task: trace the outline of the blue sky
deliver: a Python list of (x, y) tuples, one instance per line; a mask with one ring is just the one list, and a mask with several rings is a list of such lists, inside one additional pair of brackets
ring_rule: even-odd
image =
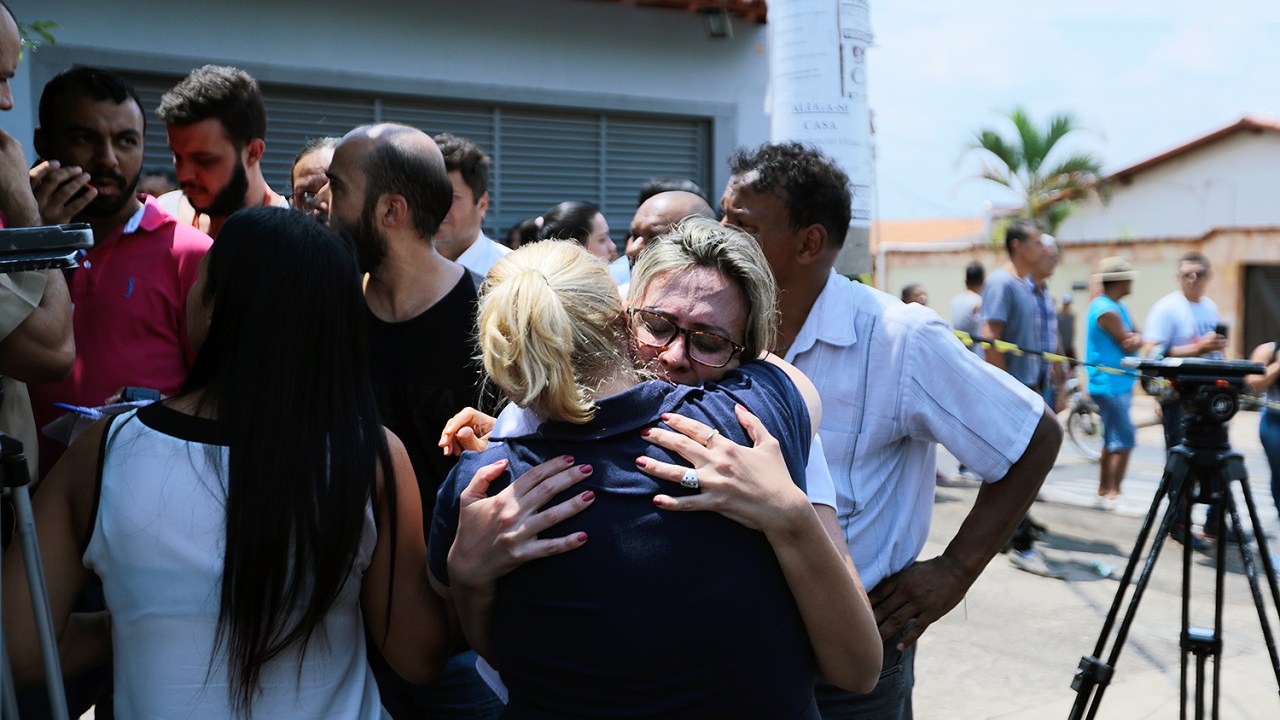
[(1075, 0), (1069, 3), (1017, 2), (1013, 0), (891, 0), (873, 3), (871, 20), (876, 39), (869, 58), (869, 100), (875, 116), (879, 218), (894, 219), (982, 215), (985, 201), (999, 204), (1012, 199), (991, 183), (970, 179), (979, 165), (979, 153), (964, 154), (975, 129), (986, 126), (1012, 132), (999, 113), (1020, 104), (1040, 123), (1055, 112), (1072, 111), (1086, 130), (1068, 137), (1067, 146), (1100, 156), (1105, 170), (1114, 171), (1231, 123), (1244, 114), (1280, 119), (1280, 1), (1232, 0), (1217, 4), (1179, 0)]

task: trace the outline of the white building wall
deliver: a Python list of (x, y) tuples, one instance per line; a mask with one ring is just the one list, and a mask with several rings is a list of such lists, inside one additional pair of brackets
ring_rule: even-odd
[(29, 147), (39, 90), (50, 76), (73, 62), (102, 63), (139, 71), (184, 73), (206, 62), (238, 65), (252, 72), (260, 81), (453, 98), (712, 116), (713, 197), (728, 179), (724, 159), (737, 145), (761, 143), (769, 137), (764, 101), (767, 78), (766, 27), (734, 18), (734, 38), (710, 39), (700, 15), (586, 0), (363, 0), (277, 0), (273, 2), (157, 0), (94, 3), (87, 0), (10, 0), (15, 14), (25, 20), (55, 20), (57, 44), (26, 57), (14, 82), (17, 110), (0, 117), (0, 126)]
[(1215, 228), (1280, 226), (1280, 205), (1275, 199), (1280, 196), (1280, 133), (1240, 131), (1137, 173), (1129, 184), (1115, 183), (1110, 203), (1106, 206), (1095, 200), (1082, 204), (1058, 229), (1058, 237), (1065, 240), (1090, 240), (1198, 237)]

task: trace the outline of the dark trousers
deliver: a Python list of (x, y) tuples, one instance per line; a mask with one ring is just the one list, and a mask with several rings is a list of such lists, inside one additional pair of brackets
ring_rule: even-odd
[(400, 678), (381, 656), (377, 649), (371, 645), (368, 654), (378, 685), (383, 706), (394, 720), (415, 720), (428, 717), (434, 720), (495, 720), (503, 713), (504, 705), (479, 675), (475, 667), (477, 654), (470, 650), (451, 656), (440, 677), (434, 682), (427, 685), (414, 685)]
[(1009, 540), (1009, 544), (1012, 549), (1019, 552), (1024, 552), (1030, 550), (1034, 547), (1034, 533), (1029, 515), (1025, 515), (1022, 519)]
[[(1185, 430), (1186, 414), (1179, 401), (1161, 402), (1163, 428), (1167, 452), (1183, 442), (1185, 438)], [(1206, 515), (1204, 526), (1205, 531), (1210, 533), (1216, 532), (1217, 518), (1222, 509), (1216, 506), (1210, 506)], [(1180, 527), (1183, 510), (1180, 502), (1175, 516), (1174, 528)], [(1230, 488), (1224, 488), (1225, 493)]]
[(873, 718), (877, 720), (912, 720), (912, 692), (914, 684), (914, 665), (915, 645), (900, 652), (896, 646), (902, 637), (900, 632), (884, 643), (882, 672), (875, 688), (867, 693), (855, 693), (838, 688), (820, 679), (815, 683), (815, 697), (823, 720), (861, 720)]
[(1260, 439), (1267, 459), (1271, 474), (1270, 487), (1275, 507), (1280, 510), (1280, 411), (1267, 408), (1262, 411), (1260, 425)]

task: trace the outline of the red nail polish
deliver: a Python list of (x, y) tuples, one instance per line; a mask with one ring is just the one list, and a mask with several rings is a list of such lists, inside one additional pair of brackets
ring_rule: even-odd
[(644, 468), (648, 466), (648, 462), (647, 458), (643, 457), (637, 457), (635, 461), (636, 465), (641, 468)]
[(560, 458), (566, 465), (570, 465), (574, 463), (574, 458), (569, 455), (565, 455)]
[(585, 474), (590, 474), (592, 471), (592, 466), (589, 464), (583, 464), (578, 467), (579, 471)]
[(581, 543), (585, 543), (588, 538), (587, 534), (584, 532), (580, 532), (575, 536), (577, 541)]
[(650, 428), (644, 428), (640, 433), (642, 437), (647, 438), (651, 435), (652, 429)]
[(595, 496), (593, 491), (589, 490), (583, 493), (582, 493), (580, 497), (583, 502), (589, 502), (593, 500)]

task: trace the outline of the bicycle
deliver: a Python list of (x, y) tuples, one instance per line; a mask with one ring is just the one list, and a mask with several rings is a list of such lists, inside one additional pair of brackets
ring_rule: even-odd
[(1079, 453), (1092, 462), (1099, 461), (1103, 446), (1103, 433), (1100, 409), (1087, 393), (1078, 378), (1072, 377), (1066, 383), (1068, 398), (1064, 408), (1060, 414), (1068, 438)]

